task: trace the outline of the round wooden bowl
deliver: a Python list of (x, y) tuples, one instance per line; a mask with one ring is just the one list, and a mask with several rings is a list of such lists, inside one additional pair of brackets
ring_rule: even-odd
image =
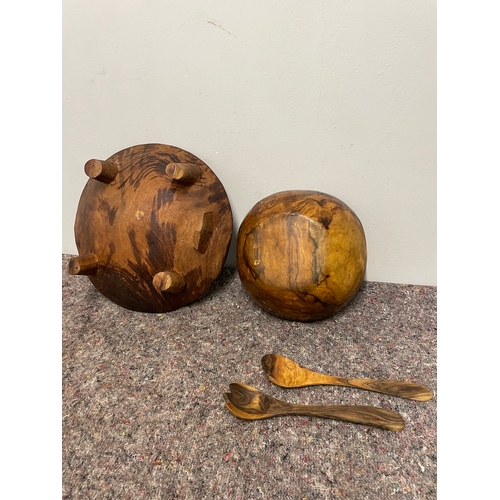
[(230, 204), (223, 186), (211, 169), (201, 160), (189, 152), (173, 146), (158, 144), (145, 144), (131, 147), (116, 153), (105, 161), (92, 159), (85, 164), (85, 171), (89, 178), (80, 198), (74, 226), (76, 243), (79, 255), (70, 259), (68, 269), (70, 274), (87, 276), (99, 292), (118, 305), (134, 311), (159, 313), (175, 310), (192, 302), (203, 294), (219, 274), (226, 259), (232, 235), (233, 221)]
[(367, 257), (365, 234), (361, 222), (353, 211), (342, 201), (328, 194), (315, 191), (296, 190), (280, 192), (267, 197), (256, 204), (244, 218), (237, 235), (237, 268), (242, 284), (250, 296), (262, 309), (283, 319), (301, 321), (315, 321), (325, 319), (340, 311), (354, 296), (364, 279)]

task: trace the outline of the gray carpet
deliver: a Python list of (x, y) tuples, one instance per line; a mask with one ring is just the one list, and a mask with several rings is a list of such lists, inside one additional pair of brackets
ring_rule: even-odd
[[(166, 314), (139, 313), (123, 309), (102, 296), (86, 277), (68, 276), (65, 266), (69, 256), (62, 255), (62, 349), (62, 491), (64, 499), (362, 499), (436, 499), (437, 468), (436, 287), (365, 282), (350, 305), (335, 317), (316, 323), (291, 322), (272, 317), (255, 306), (243, 289), (235, 270), (225, 269), (207, 293), (194, 304)], [(404, 431), (395, 433), (367, 426), (326, 419), (290, 416), (250, 422), (238, 419), (226, 410), (222, 396), (231, 382), (244, 382), (285, 401), (310, 404), (354, 404), (378, 406), (400, 412), (406, 423)], [(436, 395), (430, 402), (416, 402), (355, 389), (327, 386), (285, 390), (268, 382), (259, 364), (264, 353), (282, 353), (314, 370), (340, 376), (411, 380), (429, 386)]]

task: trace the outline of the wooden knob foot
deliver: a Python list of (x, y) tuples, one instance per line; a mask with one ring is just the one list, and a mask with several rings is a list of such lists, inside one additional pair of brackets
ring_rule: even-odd
[(185, 279), (179, 274), (175, 272), (171, 271), (165, 272), (160, 272), (155, 275), (153, 279), (153, 285), (159, 293), (160, 292), (179, 293), (183, 291), (186, 285)]
[(94, 159), (90, 159), (85, 165), (84, 169), (87, 176), (96, 180), (103, 182), (111, 182), (116, 176), (118, 172), (118, 166), (111, 162), (103, 161)]
[(95, 275), (98, 269), (99, 265), (98, 259), (93, 255), (89, 255), (85, 256), (71, 257), (68, 263), (68, 273), (72, 275)]
[(198, 165), (189, 163), (169, 163), (166, 168), (165, 171), (168, 176), (171, 177), (174, 182), (184, 185), (191, 185), (195, 183), (201, 176), (201, 169)]

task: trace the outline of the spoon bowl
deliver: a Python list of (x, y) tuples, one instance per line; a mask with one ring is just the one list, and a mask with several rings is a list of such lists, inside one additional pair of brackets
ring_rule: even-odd
[(357, 388), (417, 401), (427, 401), (432, 399), (433, 395), (432, 391), (423, 385), (405, 381), (337, 377), (315, 372), (298, 364), (292, 360), (284, 356), (277, 354), (266, 354), (262, 359), (262, 365), (263, 369), (270, 381), (279, 386), (286, 388), (293, 388), (310, 386), (315, 385), (333, 385)]
[(381, 408), (366, 406), (342, 405), (303, 405), (287, 403), (274, 398), (248, 385), (240, 383), (231, 383), (230, 388), (230, 393), (223, 393), (227, 409), (236, 417), (246, 420), (255, 420), (288, 415), (298, 415), (333, 419), (376, 427), (386, 430), (398, 432), (404, 430), (405, 422), (399, 413)]

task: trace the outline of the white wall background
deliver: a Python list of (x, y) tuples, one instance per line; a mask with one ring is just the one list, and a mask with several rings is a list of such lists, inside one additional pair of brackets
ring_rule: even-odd
[[(63, 1), (63, 190), (62, 253), (76, 254), (73, 227), (78, 201), (87, 180), (82, 167), (89, 158), (105, 159), (119, 150), (137, 144), (155, 142), (174, 145), (192, 152), (210, 166), (226, 188), (233, 210), (236, 232), (247, 211), (264, 196), (286, 189), (315, 189), (332, 194), (347, 203), (361, 219), (367, 236), (368, 258), (366, 280), (436, 285), (436, 0), (340, 0), (276, 1), (193, 0), (189, 1), (139, 0), (67, 0)], [(234, 244), (226, 264), (235, 265)]]

